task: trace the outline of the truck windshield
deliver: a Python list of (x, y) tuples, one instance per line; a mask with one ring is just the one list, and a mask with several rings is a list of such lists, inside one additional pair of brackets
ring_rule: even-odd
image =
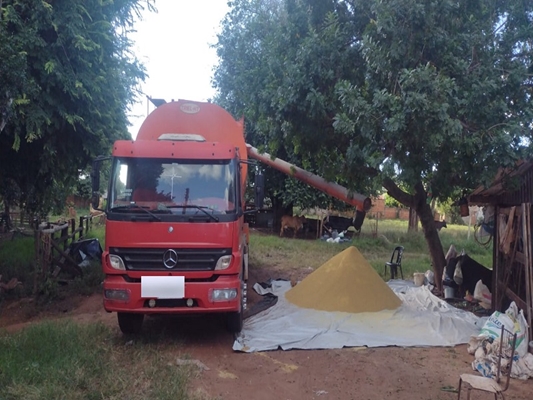
[(116, 158), (110, 179), (111, 183), (108, 202), (110, 211), (133, 213), (143, 213), (143, 209), (152, 213), (173, 214), (226, 214), (235, 212), (237, 195), (235, 183), (236, 179), (235, 160), (207, 161), (188, 160), (184, 161), (141, 158)]

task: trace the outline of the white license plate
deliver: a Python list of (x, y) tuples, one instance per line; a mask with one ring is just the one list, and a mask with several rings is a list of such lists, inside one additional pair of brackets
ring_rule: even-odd
[(180, 299), (185, 297), (184, 290), (185, 287), (184, 276), (141, 276), (141, 297), (145, 298), (168, 299)]

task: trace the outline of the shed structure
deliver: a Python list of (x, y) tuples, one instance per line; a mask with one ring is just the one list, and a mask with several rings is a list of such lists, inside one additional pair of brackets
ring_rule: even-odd
[(533, 161), (523, 161), (514, 169), (500, 170), (490, 187), (479, 187), (468, 196), (468, 205), (477, 205), (486, 207), (494, 211), (494, 215), (492, 227), (493, 239), (493, 260), (492, 309), (502, 311), (508, 308), (511, 301), (515, 301), (518, 307), (524, 311), (529, 327), (529, 338), (533, 337), (532, 321), (533, 317), (533, 251), (532, 228), (533, 180)]

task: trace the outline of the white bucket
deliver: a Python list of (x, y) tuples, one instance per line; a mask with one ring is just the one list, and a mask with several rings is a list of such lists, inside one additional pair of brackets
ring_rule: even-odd
[(455, 293), (454, 288), (448, 286), (444, 286), (444, 291), (445, 299), (453, 299), (455, 295)]
[(425, 274), (423, 273), (415, 273), (413, 274), (414, 282), (415, 286), (421, 286), (424, 284)]

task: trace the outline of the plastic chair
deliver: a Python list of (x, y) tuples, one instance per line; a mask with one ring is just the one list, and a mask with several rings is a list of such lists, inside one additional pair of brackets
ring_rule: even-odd
[(386, 262), (385, 265), (384, 275), (386, 276), (387, 272), (387, 267), (390, 267), (391, 279), (396, 279), (398, 268), (401, 274), (401, 278), (403, 279), (403, 272), (401, 264), (404, 247), (402, 246), (397, 246), (392, 253), (390, 262)]
[[(470, 399), (471, 391), (476, 390), (493, 393), (496, 400), (499, 396), (503, 399), (505, 399), (503, 392), (507, 390), (509, 386), (517, 336), (517, 333), (514, 334), (502, 326), (500, 337), (500, 343), (497, 356), (496, 374), (494, 378), (490, 378), (477, 375), (467, 374), (461, 374), (460, 377), (458, 392), (458, 399), (460, 399), (461, 393), (461, 389), (463, 382), (467, 385), (467, 399)], [(503, 376), (505, 379), (505, 386), (500, 385)]]

